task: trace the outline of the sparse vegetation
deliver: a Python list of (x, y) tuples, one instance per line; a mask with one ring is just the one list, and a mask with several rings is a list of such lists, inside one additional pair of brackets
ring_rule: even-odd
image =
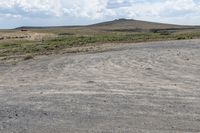
[(172, 33), (170, 31), (164, 30), (159, 32), (161, 36), (162, 35), (171, 35)]
[[(6, 35), (7, 40), (3, 37), (0, 36), (0, 57), (16, 56), (21, 55), (30, 55), (23, 60), (32, 59), (36, 55), (49, 54), (54, 53), (58, 53), (62, 50), (75, 47), (83, 47), (91, 45), (100, 47), (99, 43), (114, 43), (123, 42), (130, 43), (151, 41), (174, 40), (191, 39), (200, 38), (200, 29), (194, 29), (186, 27), (181, 28), (180, 26), (170, 25), (158, 24), (143, 22), (138, 23), (137, 21), (125, 20), (119, 20), (114, 22), (102, 23), (97, 25), (93, 25), (84, 27), (76, 27), (56, 28), (52, 28), (30, 29), (26, 32), (22, 34), (20, 29), (5, 32), (5, 31), (2, 32), (4, 36)], [(31, 39), (20, 38), (21, 36), (26, 36)], [(81, 48), (76, 52), (82, 52)], [(17, 36), (19, 31), (21, 35)], [(91, 51), (89, 49), (82, 51)], [(145, 27), (143, 30), (143, 24)], [(157, 25), (158, 29), (155, 28)], [(9, 34), (11, 35), (9, 39)]]
[[(49, 54), (59, 50), (62, 50), (67, 48), (84, 46), (89, 45), (93, 45), (97, 43), (103, 43), (124, 42), (128, 43), (137, 42), (156, 41), (167, 40), (178, 40), (185, 39), (200, 38), (200, 33), (192, 33), (172, 34), (166, 34), (164, 35), (160, 33), (148, 33), (128, 34), (124, 34), (114, 33), (112, 34), (108, 34), (88, 35), (82, 36), (84, 35), (78, 36), (80, 35), (72, 35), (68, 36), (68, 35), (63, 36), (48, 40), (36, 41), (22, 41), (6, 42), (0, 43), (0, 56), (18, 55), (33, 54), (33, 55), (38, 54)], [(27, 59), (31, 58), (30, 57), (30, 56), (26, 58)]]

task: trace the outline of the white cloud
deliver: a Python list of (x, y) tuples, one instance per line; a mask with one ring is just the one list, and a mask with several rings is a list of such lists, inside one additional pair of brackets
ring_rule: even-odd
[[(154, 0), (149, 1), (145, 0), (139, 2), (132, 0), (133, 1), (130, 0), (130, 6), (125, 7), (121, 7), (115, 8), (113, 9), (115, 13), (121, 16), (124, 16), (128, 18), (139, 19), (154, 21), (162, 22), (177, 23), (183, 24), (184, 22), (185, 24), (189, 17), (190, 19), (190, 23), (188, 24), (200, 24), (200, 19), (199, 21), (200, 13), (200, 5), (193, 0)], [(176, 20), (178, 21), (173, 21)]]
[(64, 5), (63, 10), (66, 15), (85, 18), (97, 19), (102, 18), (108, 15), (112, 15), (113, 12), (105, 7), (107, 6), (107, 0), (80, 0), (74, 0), (70, 2), (62, 2)]
[(23, 17), (21, 15), (17, 15), (6, 13), (8, 14), (1, 14), (0, 12), (0, 17), (3, 18), (1, 17), (8, 18), (21, 19)]
[(196, 0), (5, 0), (0, 0), (0, 13), (1, 19), (8, 18), (8, 17), (20, 19), (27, 18), (25, 19), (42, 18), (48, 18), (54, 20), (59, 18), (72, 19), (76, 20), (77, 18), (81, 24), (81, 19), (84, 20), (86, 19), (91, 21), (112, 19), (121, 17), (128, 18), (139, 19), (155, 21), (175, 23), (183, 23), (190, 18), (189, 24), (200, 24), (200, 3)]
[(68, 16), (79, 17), (97, 19), (102, 18), (108, 15), (113, 15), (113, 14), (112, 10), (106, 8), (107, 4), (107, 0), (75, 0), (71, 1), (59, 0), (12, 0), (2, 1), (0, 0), (0, 10), (1, 10), (6, 13), (15, 14), (19, 14), (23, 16), (28, 17), (32, 14), (37, 14), (36, 17), (38, 14), (38, 17), (45, 15), (60, 17), (63, 16)]
[(62, 8), (61, 4), (59, 0), (8, 0), (6, 1), (0, 1), (0, 10), (2, 10), (7, 13), (19, 14), (23, 16), (24, 15), (25, 17), (27, 13), (33, 14), (36, 13), (36, 14), (39, 13), (42, 15), (46, 15), (61, 16), (62, 14)]

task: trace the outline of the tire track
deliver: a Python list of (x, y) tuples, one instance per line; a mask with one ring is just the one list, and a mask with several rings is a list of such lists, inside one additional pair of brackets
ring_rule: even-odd
[(186, 41), (157, 42), (133, 44), (127, 44), (116, 46), (113, 50), (100, 53), (74, 54), (72, 55), (56, 55), (23, 62), (20, 63), (15, 66), (3, 64), (0, 64), (0, 132), (4, 133), (11, 132), (22, 133), (20, 132), (38, 133), (46, 131), (65, 132), (156, 132), (200, 132), (200, 51), (200, 40), (184, 40)]

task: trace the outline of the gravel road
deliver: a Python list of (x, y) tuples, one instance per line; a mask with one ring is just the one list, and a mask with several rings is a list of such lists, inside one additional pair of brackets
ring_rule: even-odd
[(21, 62), (16, 65), (12, 65), (1, 62), (0, 65), (0, 133), (94, 133), (138, 133), (169, 133), (177, 133), (200, 132), (200, 40), (186, 40), (182, 41), (157, 42), (132, 44), (123, 44), (117, 45), (111, 49), (103, 52), (93, 53), (53, 55), (44, 57), (37, 57), (36, 59)]

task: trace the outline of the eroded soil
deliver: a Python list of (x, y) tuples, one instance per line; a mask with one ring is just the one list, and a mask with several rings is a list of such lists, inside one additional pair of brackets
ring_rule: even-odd
[(59, 133), (70, 132), (74, 133), (87, 132), (111, 132), (115, 133), (128, 132), (147, 132), (151, 133), (186, 132), (200, 132), (200, 40), (156, 42), (149, 43), (129, 44), (119, 45), (110, 50), (100, 53), (54, 55), (47, 57), (42, 57), (32, 60), (21, 62), (16, 65), (11, 65), (0, 62), (0, 133)]

